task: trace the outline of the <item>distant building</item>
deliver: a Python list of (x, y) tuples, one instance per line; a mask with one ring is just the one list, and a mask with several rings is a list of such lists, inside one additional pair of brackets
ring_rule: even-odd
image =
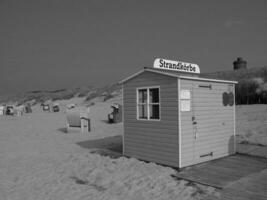
[(234, 70), (245, 69), (247, 68), (247, 61), (244, 60), (240, 57), (238, 57), (236, 61), (233, 62), (233, 64)]

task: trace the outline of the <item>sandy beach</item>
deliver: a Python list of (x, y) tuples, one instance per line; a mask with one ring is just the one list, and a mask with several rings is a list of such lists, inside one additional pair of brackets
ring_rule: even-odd
[[(208, 196), (219, 196), (214, 188), (187, 183), (187, 181), (177, 180), (171, 176), (177, 172), (172, 168), (121, 156), (122, 150), (122, 123), (112, 124), (107, 124), (107, 114), (111, 112), (110, 105), (114, 102), (121, 102), (120, 97), (104, 102), (98, 102), (89, 108), (92, 127), (91, 132), (81, 133), (79, 129), (74, 128), (66, 133), (66, 115), (64, 111), (57, 113), (42, 112), (39, 105), (33, 108), (34, 112), (20, 117), (6, 116), (0, 116), (0, 199), (7, 200), (64, 200), (69, 199), (73, 200), (96, 199), (204, 199)], [(266, 118), (266, 109), (264, 105), (237, 106), (237, 134), (239, 143), (248, 143), (259, 145), (266, 145), (266, 128), (263, 122)], [(70, 101), (59, 102), (66, 105)], [(82, 99), (73, 99), (79, 103)]]
[(80, 129), (74, 129), (66, 133), (65, 119), (66, 117), (64, 112), (56, 113), (48, 113), (40, 111), (38, 107), (34, 108), (34, 112), (30, 114), (26, 114), (21, 117), (17, 117), (1, 116), (0, 121), (1, 130), (0, 135), (0, 200), (34, 200), (99, 199), (205, 199), (206, 196), (216, 194), (213, 188), (189, 184), (188, 182), (175, 180), (171, 175), (176, 173), (175, 169), (158, 165), (154, 163), (148, 163), (132, 158), (126, 158), (120, 156), (122, 148), (122, 123), (112, 124), (107, 123), (107, 114), (111, 111), (110, 107), (111, 101), (96, 103), (90, 110), (91, 115), (92, 129), (91, 133), (80, 133)]

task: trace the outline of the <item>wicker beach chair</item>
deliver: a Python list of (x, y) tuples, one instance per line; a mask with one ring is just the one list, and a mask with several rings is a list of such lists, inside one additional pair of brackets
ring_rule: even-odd
[(66, 115), (67, 123), (66, 121), (67, 127), (67, 132), (69, 132), (70, 128), (81, 128), (81, 132), (83, 133), (84, 132), (84, 128), (87, 127), (88, 132), (90, 132), (91, 127), (89, 115), (89, 112), (84, 110), (78, 109), (69, 109), (66, 111)]

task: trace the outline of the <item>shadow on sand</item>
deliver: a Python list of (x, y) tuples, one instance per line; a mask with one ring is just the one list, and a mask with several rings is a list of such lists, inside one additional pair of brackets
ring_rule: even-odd
[(57, 131), (64, 133), (68, 133), (67, 130), (67, 128), (60, 128), (56, 130), (59, 130)]
[(108, 156), (112, 158), (117, 158), (122, 156), (122, 136), (114, 136), (112, 137), (108, 137), (100, 139), (94, 140), (89, 140), (76, 143), (83, 148), (89, 149), (91, 153), (96, 153), (103, 156)]
[(103, 123), (112, 125), (113, 124), (109, 123), (109, 121), (105, 119), (104, 121), (104, 119), (100, 121), (103, 122)]

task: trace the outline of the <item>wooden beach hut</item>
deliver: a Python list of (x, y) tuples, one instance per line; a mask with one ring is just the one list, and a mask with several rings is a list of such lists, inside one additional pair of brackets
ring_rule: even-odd
[(235, 153), (236, 149), (235, 144), (235, 84), (238, 82), (232, 81), (202, 78), (199, 76), (200, 70), (198, 65), (184, 62), (160, 59), (156, 59), (154, 63), (154, 68), (145, 68), (121, 81), (123, 92), (123, 124), (124, 128), (123, 141), (123, 154), (127, 156), (180, 168), (208, 161), (230, 155)]

